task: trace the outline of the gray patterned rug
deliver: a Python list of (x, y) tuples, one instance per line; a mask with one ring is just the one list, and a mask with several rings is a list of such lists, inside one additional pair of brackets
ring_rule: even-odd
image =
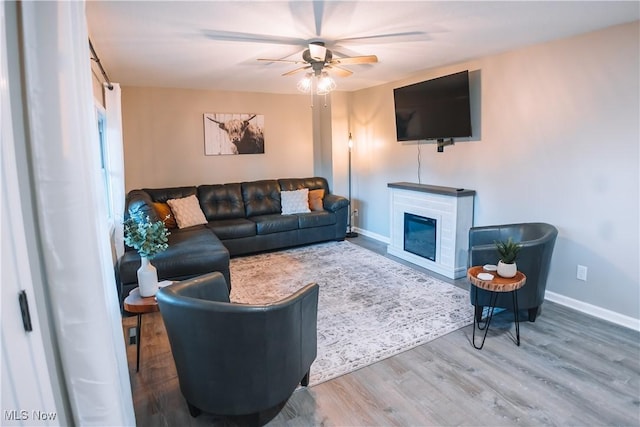
[(275, 252), (231, 259), (232, 301), (257, 304), (277, 301), (291, 294), (308, 283), (315, 282), (320, 285), (318, 314), (318, 355), (311, 368), (310, 387), (407, 350), (470, 324), (474, 318), (467, 291), (429, 276), (349, 242), (345, 241), (325, 243)]

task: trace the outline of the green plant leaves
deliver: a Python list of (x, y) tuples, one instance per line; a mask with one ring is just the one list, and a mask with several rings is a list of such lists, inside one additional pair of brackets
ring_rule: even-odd
[(124, 243), (137, 250), (140, 256), (151, 259), (168, 248), (168, 236), (170, 233), (167, 229), (163, 221), (151, 222), (148, 216), (143, 217), (140, 213), (133, 214), (123, 222), (124, 230)]
[(522, 246), (523, 245), (513, 242), (511, 237), (506, 241), (494, 241), (497, 251), (502, 262), (508, 264), (514, 263)]

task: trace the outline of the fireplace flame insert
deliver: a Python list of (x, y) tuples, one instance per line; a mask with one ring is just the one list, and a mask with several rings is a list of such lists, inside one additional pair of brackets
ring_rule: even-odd
[(436, 260), (436, 228), (437, 220), (432, 218), (428, 218), (404, 212), (404, 250), (435, 262)]

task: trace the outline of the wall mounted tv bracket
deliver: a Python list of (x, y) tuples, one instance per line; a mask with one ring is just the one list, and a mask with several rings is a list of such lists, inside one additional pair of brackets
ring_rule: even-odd
[(444, 152), (444, 147), (455, 144), (453, 138), (448, 138), (446, 139), (438, 139), (437, 142), (437, 152)]

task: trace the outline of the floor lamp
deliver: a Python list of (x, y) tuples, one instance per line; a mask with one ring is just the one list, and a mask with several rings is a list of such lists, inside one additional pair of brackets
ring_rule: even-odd
[(348, 187), (349, 209), (349, 216), (348, 227), (346, 237), (351, 238), (357, 237), (358, 233), (354, 232), (352, 228), (353, 212), (352, 206), (351, 187), (351, 181), (352, 177), (351, 170), (351, 157), (353, 142), (351, 133), (349, 133), (348, 146)]

